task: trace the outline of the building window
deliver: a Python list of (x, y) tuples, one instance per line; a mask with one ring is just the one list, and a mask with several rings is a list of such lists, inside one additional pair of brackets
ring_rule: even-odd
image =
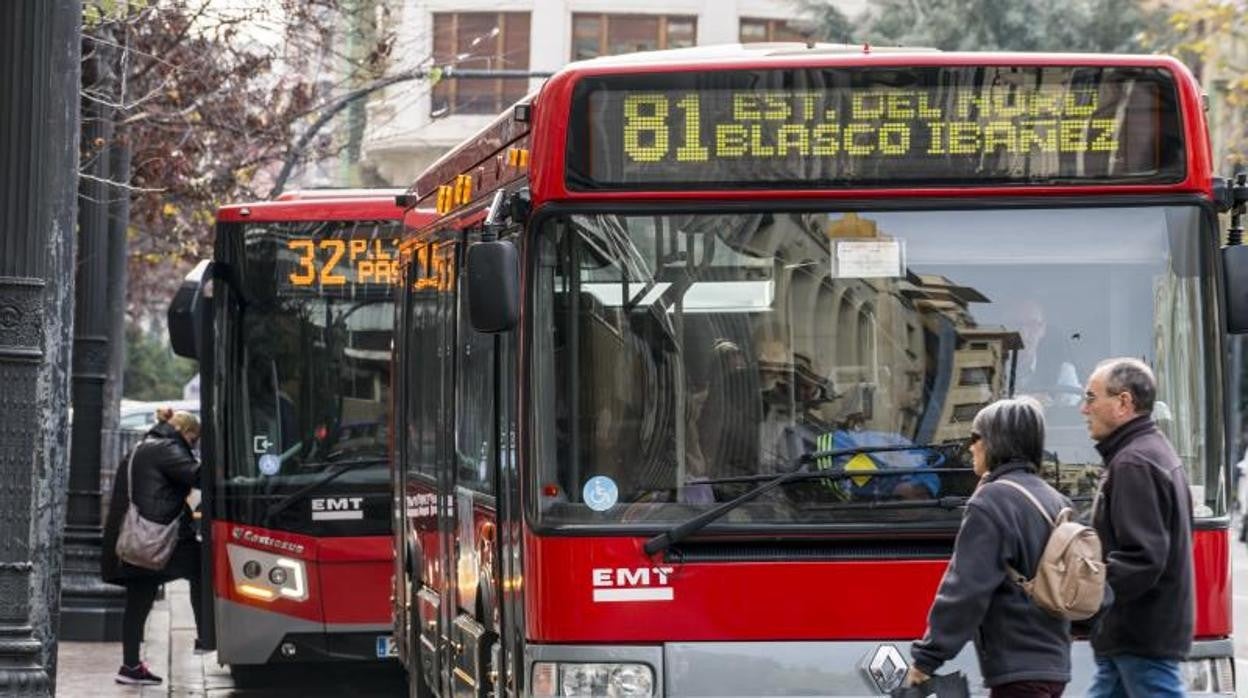
[(750, 19), (742, 18), (740, 22), (739, 39), (742, 44), (761, 42), (807, 42), (811, 36), (809, 31), (798, 27), (786, 20), (774, 19)]
[[(482, 70), (528, 70), (530, 54), (530, 13), (518, 12), (497, 13), (471, 12), (467, 13), (434, 13), (433, 18), (434, 61), (437, 66)], [(456, 114), (498, 114), (528, 93), (528, 78), (462, 78), (441, 81), (433, 87), (431, 115), (435, 118)]]
[(604, 55), (615, 55), (640, 51), (681, 48), (694, 46), (696, 41), (696, 18), (691, 16), (591, 14), (577, 13), (573, 15), (573, 37), (572, 60), (582, 60)]

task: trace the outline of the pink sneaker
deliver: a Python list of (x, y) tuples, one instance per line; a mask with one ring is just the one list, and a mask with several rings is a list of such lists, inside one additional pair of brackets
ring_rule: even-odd
[(136, 667), (128, 667), (123, 664), (119, 669), (115, 677), (115, 682), (119, 684), (132, 685), (158, 685), (162, 683), (163, 679), (150, 671), (145, 663), (141, 663)]

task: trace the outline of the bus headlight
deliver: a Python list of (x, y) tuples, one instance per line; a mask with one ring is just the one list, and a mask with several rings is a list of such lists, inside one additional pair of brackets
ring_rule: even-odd
[(275, 571), (284, 570), (283, 581), (279, 586), (279, 592), (282, 596), (296, 600), (303, 600), (307, 598), (304, 565), (303, 561), (280, 557), (276, 561), (276, 567), (269, 573), (272, 581)]
[(654, 689), (654, 673), (649, 665), (636, 663), (574, 663), (536, 662), (533, 669), (533, 691), (536, 696), (652, 696)]
[(1180, 667), (1182, 675), (1188, 691), (1204, 693), (1221, 693), (1234, 694), (1234, 679), (1232, 661), (1230, 657), (1216, 657), (1190, 660), (1181, 662)]
[(235, 588), (240, 595), (256, 600), (268, 602), (280, 598), (296, 601), (305, 601), (309, 596), (308, 579), (305, 562), (299, 559), (243, 547), (233, 544), (226, 544)]

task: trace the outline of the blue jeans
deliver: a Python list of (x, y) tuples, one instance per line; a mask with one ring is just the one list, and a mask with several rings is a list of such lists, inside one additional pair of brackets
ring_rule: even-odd
[(1157, 659), (1132, 655), (1118, 655), (1110, 657), (1096, 656), (1096, 671), (1092, 685), (1086, 694), (1087, 698), (1163, 698), (1172, 697), (1181, 698), (1186, 695), (1185, 686), (1177, 660)]

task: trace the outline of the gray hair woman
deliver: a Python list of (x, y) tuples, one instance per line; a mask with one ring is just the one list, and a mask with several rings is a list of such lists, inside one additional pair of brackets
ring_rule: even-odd
[(1050, 533), (1050, 524), (1021, 491), (1003, 481), (1023, 487), (1041, 503), (1051, 518), (1071, 503), (1036, 474), (1043, 455), (1045, 428), (1042, 407), (1032, 398), (998, 400), (982, 409), (973, 420), (969, 446), (975, 471), (982, 483), (968, 502), (951, 559), (930, 610), (926, 635), (912, 645), (913, 662), (905, 681), (910, 685), (921, 683), (961, 651), (967, 641), (974, 640), (984, 682), (993, 698), (1020, 696), (1060, 696), (1070, 679), (1070, 622), (1050, 615), (1032, 603), (1007, 571), (1014, 569), (1032, 578)]

